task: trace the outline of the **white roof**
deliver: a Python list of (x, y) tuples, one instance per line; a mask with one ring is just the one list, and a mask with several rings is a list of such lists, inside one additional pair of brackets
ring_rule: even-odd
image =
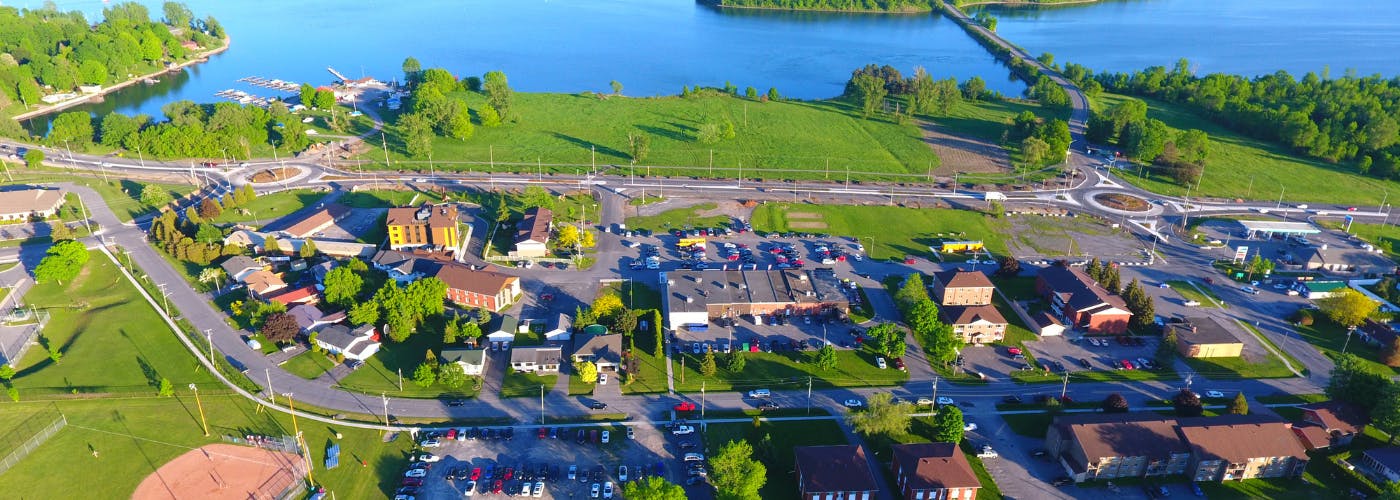
[(1310, 223), (1300, 222), (1267, 221), (1259, 220), (1240, 220), (1239, 222), (1246, 230), (1258, 232), (1266, 232), (1292, 234), (1316, 234), (1322, 232)]

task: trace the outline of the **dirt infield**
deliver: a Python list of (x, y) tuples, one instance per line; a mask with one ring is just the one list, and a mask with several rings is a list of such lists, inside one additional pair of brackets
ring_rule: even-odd
[(784, 213), (787, 219), (819, 219), (824, 218), (822, 214), (810, 212), (799, 212), (792, 211)]
[(828, 227), (826, 223), (822, 222), (806, 221), (790, 221), (788, 224), (789, 227), (795, 229), (825, 229)]
[(213, 444), (187, 452), (165, 464), (141, 482), (131, 497), (140, 500), (188, 499), (192, 498), (240, 500), (273, 498), (294, 482), (299, 482), (304, 474), (303, 461), (295, 455), (252, 447), (223, 444)]

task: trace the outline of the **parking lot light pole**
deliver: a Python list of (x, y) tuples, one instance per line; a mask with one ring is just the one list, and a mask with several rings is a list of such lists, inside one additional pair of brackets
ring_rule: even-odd
[(545, 414), (544, 405), (545, 391), (545, 387), (542, 383), (540, 394), (540, 422), (542, 426), (545, 422)]
[(1349, 342), (1353, 334), (1356, 329), (1356, 326), (1349, 326), (1347, 332), (1347, 337), (1341, 352), (1345, 353), (1349, 344)]

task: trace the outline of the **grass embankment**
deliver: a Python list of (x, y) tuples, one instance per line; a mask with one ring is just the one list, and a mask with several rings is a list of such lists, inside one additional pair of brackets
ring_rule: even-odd
[(327, 195), (324, 191), (308, 189), (299, 189), (270, 194), (260, 195), (251, 202), (231, 210), (225, 210), (211, 222), (222, 224), (252, 222), (260, 226), (265, 225), (277, 219), (317, 203), (321, 199)]
[[(1319, 160), (1303, 158), (1293, 154), (1285, 148), (1238, 134), (1195, 114), (1152, 99), (1142, 99), (1148, 104), (1148, 117), (1159, 119), (1175, 130), (1198, 129), (1209, 134), (1211, 143), (1209, 157), (1198, 189), (1192, 189), (1192, 195), (1221, 198), (1277, 199), (1281, 188), (1286, 199), (1297, 202), (1345, 202), (1355, 204), (1379, 205), (1387, 190), (1400, 191), (1400, 183), (1359, 175), (1349, 166), (1327, 164)], [(1122, 172), (1124, 180), (1158, 193), (1176, 196), (1185, 195), (1185, 188), (1164, 175), (1155, 172), (1140, 180), (1135, 170)], [(1105, 93), (1093, 98), (1094, 110), (1104, 110), (1130, 97)]]
[(687, 207), (666, 210), (655, 215), (628, 217), (625, 222), (630, 229), (644, 229), (656, 232), (664, 232), (674, 229), (702, 228), (710, 228), (727, 226), (733, 219), (726, 215), (702, 216), (702, 212), (716, 209), (718, 204), (707, 202)]
[[(22, 400), (34, 395), (53, 396), (67, 394), (108, 393), (156, 395), (161, 379), (168, 379), (174, 387), (183, 389), (192, 382), (210, 389), (223, 388), (188, 355), (174, 333), (104, 255), (93, 251), (91, 259), (76, 280), (65, 283), (50, 282), (35, 285), (24, 297), (24, 302), (50, 317), (40, 336), (40, 345), (32, 347), (15, 366), (17, 374), (12, 383), (19, 391)], [(48, 347), (55, 347), (62, 355), (57, 363), (50, 358)]]
[(1379, 362), (1380, 356), (1380, 349), (1365, 342), (1358, 336), (1354, 336), (1348, 344), (1347, 339), (1347, 329), (1322, 315), (1316, 315), (1314, 324), (1310, 326), (1297, 326), (1296, 331), (1298, 336), (1310, 343), (1319, 351), (1334, 361), (1339, 357), (1345, 345), (1346, 353), (1355, 355), (1359, 360), (1362, 366), (1373, 372), (1389, 378), (1393, 377), (1400, 372)]
[(336, 202), (354, 208), (385, 208), (415, 205), (427, 202), (439, 202), (443, 200), (443, 195), (439, 193), (406, 189), (400, 190), (385, 190), (381, 189), (357, 191), (344, 194)]
[[(662, 167), (636, 167), (636, 175), (671, 175), (737, 177), (741, 166), (744, 178), (841, 178), (848, 165), (853, 178), (871, 179), (896, 174), (923, 176), (938, 160), (913, 122), (899, 125), (882, 118), (860, 119), (859, 109), (839, 101), (784, 101), (766, 102), (730, 96), (632, 98), (586, 94), (516, 93), (511, 107), (512, 123), (493, 128), (477, 126), (474, 137), (466, 141), (437, 137), (433, 145), (436, 169), (482, 171), (494, 164), (495, 171), (537, 172), (543, 162), (545, 171), (574, 174), (596, 163), (601, 168), (619, 164), (610, 173), (628, 175), (631, 158), (627, 134), (644, 134), (650, 138), (648, 153), (640, 163)], [(386, 126), (389, 137), (390, 159), (396, 169), (428, 169), (428, 161), (406, 163), (398, 127)], [(726, 120), (734, 125), (735, 137), (710, 144), (699, 143), (696, 132), (707, 123), (722, 126)], [(485, 105), (485, 95), (461, 91), (449, 97), (465, 101), (473, 111)], [(369, 162), (383, 161), (383, 150), (374, 148), (360, 157)], [(444, 163), (443, 158), (455, 158), (455, 163)]]
[(1176, 292), (1186, 301), (1194, 301), (1200, 304), (1195, 307), (1208, 308), (1217, 308), (1227, 306), (1210, 288), (1210, 285), (1202, 284), (1194, 286), (1190, 282), (1182, 280), (1172, 280), (1166, 282), (1171, 289)]
[[(759, 388), (806, 388), (810, 376), (813, 388), (892, 386), (908, 381), (908, 373), (891, 368), (882, 370), (875, 365), (875, 358), (879, 355), (870, 348), (836, 350), (838, 364), (835, 370), (823, 371), (814, 364), (816, 351), (749, 352), (744, 354), (747, 360), (743, 370), (736, 373), (722, 367), (724, 354), (716, 354), (717, 365), (721, 366), (713, 377), (702, 376), (698, 370), (703, 356), (688, 353), (673, 357), (676, 390), (683, 392), (698, 392), (703, 388), (712, 391), (736, 390), (743, 391)], [(735, 338), (736, 348), (742, 348), (744, 339)]]
[[(929, 247), (941, 239), (958, 240), (982, 240), (993, 255), (1007, 255), (1007, 247), (1003, 237), (1007, 230), (1006, 222), (978, 212), (943, 209), (924, 209), (889, 206), (815, 205), (795, 205), (783, 203), (769, 203), (760, 206), (753, 211), (752, 226), (760, 231), (831, 233), (838, 236), (858, 238), (865, 246), (867, 255), (875, 259), (902, 258), (907, 255), (926, 257), (930, 255)], [(893, 225), (889, 221), (901, 221)]]

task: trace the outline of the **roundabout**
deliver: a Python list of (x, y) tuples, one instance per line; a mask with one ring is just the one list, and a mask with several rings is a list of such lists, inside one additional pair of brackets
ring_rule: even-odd
[(1089, 192), (1084, 198), (1085, 202), (1093, 208), (1118, 215), (1137, 216), (1156, 216), (1163, 213), (1163, 207), (1139, 196), (1119, 191), (1098, 190)]

